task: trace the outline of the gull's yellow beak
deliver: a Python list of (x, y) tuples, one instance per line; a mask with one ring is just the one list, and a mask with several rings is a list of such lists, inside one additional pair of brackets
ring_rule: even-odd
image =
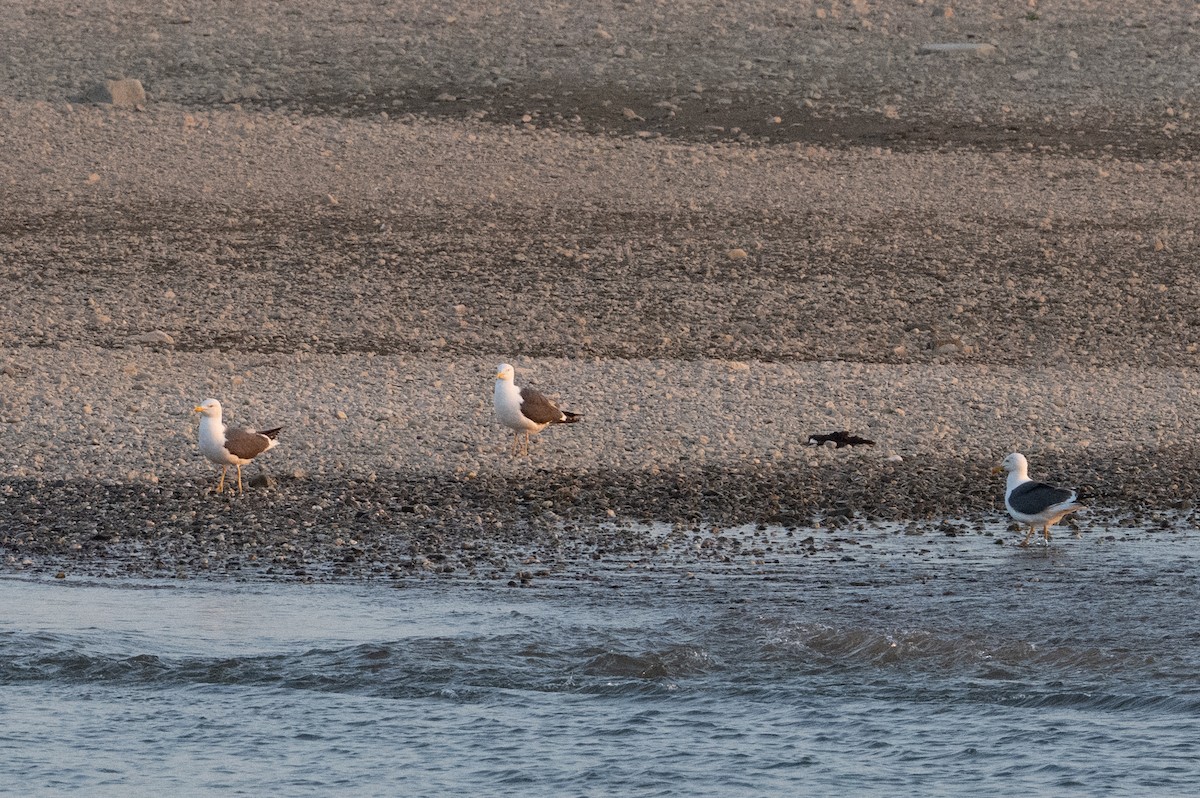
[(196, 406), (194, 409), (194, 412), (201, 413), (203, 412), (204, 408), (200, 406)]
[(991, 473), (996, 474), (1000, 473), (1004, 470), (1002, 465), (997, 465), (991, 468)]
[(495, 378), (498, 379), (502, 378), (503, 374), (502, 372), (498, 372), (495, 374)]

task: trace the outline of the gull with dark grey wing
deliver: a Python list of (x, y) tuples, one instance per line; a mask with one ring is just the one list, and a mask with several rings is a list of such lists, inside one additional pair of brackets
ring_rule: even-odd
[(1020, 524), (1029, 526), (1029, 531), (1022, 545), (1027, 546), (1035, 532), (1036, 527), (1042, 527), (1046, 543), (1051, 539), (1050, 528), (1068, 514), (1084, 508), (1077, 500), (1078, 496), (1076, 491), (1031, 480), (1028, 475), (1028, 462), (1024, 455), (1015, 452), (1008, 455), (1001, 464), (992, 469), (993, 473), (1008, 471), (1005, 499), (1005, 504), (1010, 516)]

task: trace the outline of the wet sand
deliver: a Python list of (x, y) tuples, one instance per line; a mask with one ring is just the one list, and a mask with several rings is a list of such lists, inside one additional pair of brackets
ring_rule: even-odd
[[(1030, 456), (1034, 476), (1083, 487), (1094, 509), (1079, 521), (1089, 530), (1122, 524), (1188, 526), (1198, 484), (1198, 305), (1193, 105), (1198, 68), (1181, 48), (1196, 27), (1195, 10), (1181, 5), (1158, 17), (1114, 3), (1016, 12), (1004, 5), (955, 3), (950, 18), (931, 5), (750, 4), (738, 9), (568, 11), (535, 3), (489, 14), (463, 3), (438, 6), (297, 3), (278, 19), (258, 10), (131, 4), (120, 18), (37, 3), (5, 8), (11, 77), (0, 101), (0, 186), (0, 434), (1, 568), (49, 573), (215, 574), (300, 578), (455, 572), (510, 579), (619, 553), (663, 552), (694, 562), (769, 554), (724, 533), (743, 524), (778, 529), (778, 547), (881, 519), (922, 531), (1003, 532), (1002, 483), (986, 470), (1012, 449)], [(218, 396), (232, 422), (286, 428), (261, 465), (273, 483), (236, 498), (210, 495), (216, 472), (195, 450), (194, 403)], [(490, 417), (491, 374), (501, 360), (587, 420), (537, 437), (530, 459), (509, 459), (506, 432)], [(140, 110), (79, 101), (95, 79), (138, 76), (149, 94)], [(808, 434), (847, 429), (877, 440), (877, 447), (836, 451), (804, 447)], [(922, 43), (990, 41), (990, 55), (918, 55)]]

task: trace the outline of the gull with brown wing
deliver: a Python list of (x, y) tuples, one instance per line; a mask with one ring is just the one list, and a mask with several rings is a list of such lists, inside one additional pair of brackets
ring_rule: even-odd
[(513, 451), (514, 455), (521, 451), (529, 455), (529, 435), (537, 433), (553, 424), (578, 422), (583, 417), (578, 414), (561, 410), (548, 398), (533, 388), (516, 386), (514, 380), (514, 367), (505, 363), (497, 367), (493, 401), (497, 417), (501, 423), (514, 431)]
[(261, 431), (247, 429), (227, 428), (222, 419), (222, 406), (218, 400), (209, 398), (193, 409), (202, 414), (198, 438), (199, 449), (206, 458), (222, 467), (217, 493), (222, 493), (227, 468), (232, 464), (237, 470), (238, 492), (242, 493), (241, 467), (253, 461), (255, 457), (272, 448), (277, 444), (276, 438), (282, 427)]

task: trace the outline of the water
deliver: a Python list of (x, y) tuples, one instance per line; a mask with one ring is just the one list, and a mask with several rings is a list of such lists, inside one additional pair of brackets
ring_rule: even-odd
[(650, 561), (619, 563), (592, 579), (542, 580), (527, 590), (455, 581), (337, 585), (0, 581), (0, 791), (13, 794), (484, 795), (864, 795), (1195, 794), (1200, 788), (1200, 627), (1196, 567), (1200, 536), (1180, 533), (1057, 541), (1051, 549), (992, 545), (991, 537), (935, 538), (872, 533), (834, 543), (814, 556), (766, 564), (747, 573), (687, 570)]

